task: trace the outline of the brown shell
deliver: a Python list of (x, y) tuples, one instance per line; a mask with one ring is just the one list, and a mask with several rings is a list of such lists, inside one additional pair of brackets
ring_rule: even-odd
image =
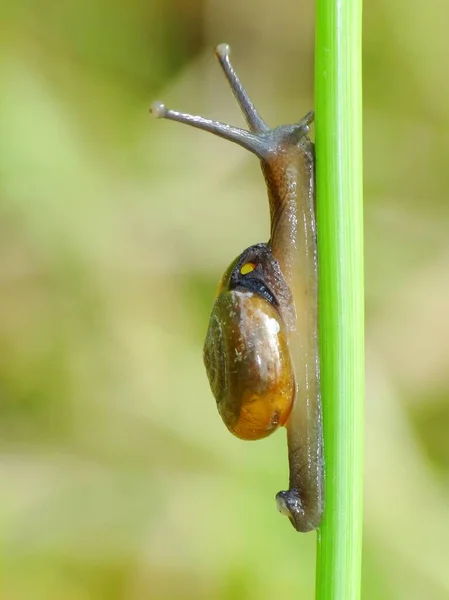
[(254, 440), (266, 437), (287, 421), (292, 405), (295, 392), (295, 380), (287, 342), (282, 321), (276, 308), (263, 298), (251, 292), (235, 290), (221, 292), (213, 308), (204, 347), (204, 361), (212, 391), (216, 399), (219, 412), (228, 429), (237, 437), (248, 440)]

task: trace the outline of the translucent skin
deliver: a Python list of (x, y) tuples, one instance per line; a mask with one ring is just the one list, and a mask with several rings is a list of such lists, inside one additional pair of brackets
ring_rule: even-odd
[(251, 292), (232, 290), (226, 290), (221, 293), (217, 299), (212, 311), (204, 348), (204, 360), (212, 391), (216, 399), (219, 412), (228, 429), (239, 438), (247, 440), (257, 440), (269, 435), (286, 422), (290, 413), (295, 393), (295, 382), (284, 328), (277, 309), (263, 298)]
[(276, 497), (279, 511), (287, 516), (298, 531), (306, 532), (318, 528), (324, 508), (324, 469), (318, 333), (317, 321), (318, 315), (317, 254), (315, 206), (314, 147), (306, 134), (293, 144), (288, 135), (285, 139), (282, 127), (272, 132), (277, 138), (276, 150), (270, 152), (261, 163), (268, 190), (271, 219), (271, 245), (273, 253), (291, 290), (296, 311), (296, 321), (288, 336), (288, 342), (294, 366), (296, 383), (296, 394), (292, 411), (287, 423), (287, 432), (290, 473), (289, 490), (278, 493)]

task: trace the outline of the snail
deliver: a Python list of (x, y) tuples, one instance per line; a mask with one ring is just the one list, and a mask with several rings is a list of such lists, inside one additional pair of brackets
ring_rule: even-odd
[(324, 473), (322, 419), (317, 321), (317, 239), (315, 209), (315, 171), (314, 146), (308, 135), (314, 115), (311, 111), (298, 123), (270, 129), (259, 115), (242, 85), (230, 61), (230, 47), (220, 43), (215, 53), (251, 131), (168, 109), (160, 101), (153, 104), (151, 111), (155, 116), (188, 124), (238, 144), (259, 157), (268, 192), (271, 226), (269, 243), (252, 245), (232, 262), (221, 280), (218, 296), (213, 307), (204, 348), (204, 363), (219, 412), (228, 429), (239, 438), (253, 440), (268, 436), (281, 426), (286, 426), (290, 475), (289, 489), (276, 494), (278, 510), (287, 516), (297, 531), (306, 532), (319, 528), (324, 507)]

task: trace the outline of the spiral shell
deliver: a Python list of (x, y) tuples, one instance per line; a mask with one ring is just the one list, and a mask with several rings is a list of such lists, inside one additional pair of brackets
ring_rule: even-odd
[[(295, 380), (283, 321), (276, 303), (274, 294), (266, 283), (267, 277), (261, 272), (245, 280), (245, 275), (241, 275), (243, 263), (249, 259), (247, 254), (243, 259), (233, 263), (225, 275), (221, 291), (213, 308), (204, 347), (204, 361), (212, 391), (216, 399), (219, 412), (228, 429), (239, 438), (253, 440), (266, 437), (287, 421), (292, 405), (295, 392)], [(241, 273), (234, 290), (229, 288), (232, 280), (236, 273)], [(265, 259), (269, 250), (263, 249)], [(255, 271), (258, 265), (250, 262)], [(256, 293), (256, 289), (262, 289), (262, 293)]]

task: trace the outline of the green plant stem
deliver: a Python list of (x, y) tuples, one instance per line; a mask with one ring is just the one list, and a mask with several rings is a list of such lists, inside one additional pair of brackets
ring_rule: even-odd
[(364, 310), (363, 255), (362, 154), (362, 103), (361, 52), (362, 0), (317, 0), (315, 95), (316, 121), (317, 209), (321, 374), (323, 407), (326, 480), (325, 513), (321, 529), (318, 533), (316, 599), (321, 600), (357, 600), (360, 596), (362, 530), (364, 377)]

